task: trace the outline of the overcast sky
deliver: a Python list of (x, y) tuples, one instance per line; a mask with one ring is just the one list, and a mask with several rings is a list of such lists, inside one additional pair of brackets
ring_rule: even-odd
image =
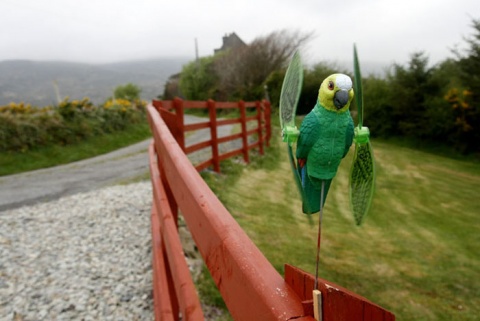
[(464, 44), (463, 37), (472, 35), (471, 19), (480, 19), (480, 0), (352, 0), (342, 1), (308, 0), (155, 0), (47, 0), (0, 0), (0, 13), (2, 24), (0, 35), (0, 60), (12, 59), (57, 60), (99, 63), (148, 58), (181, 56), (194, 57), (195, 53), (194, 39), (197, 38), (200, 56), (211, 55), (222, 43), (221, 38), (227, 33), (236, 32), (247, 44), (257, 37), (277, 30), (286, 29), (315, 33), (315, 38), (310, 42), (304, 55), (310, 61), (350, 61), (352, 56), (352, 44), (357, 43), (360, 60), (388, 64), (393, 62), (405, 63), (413, 52), (424, 51), (429, 55), (431, 64), (452, 56), (450, 49)]

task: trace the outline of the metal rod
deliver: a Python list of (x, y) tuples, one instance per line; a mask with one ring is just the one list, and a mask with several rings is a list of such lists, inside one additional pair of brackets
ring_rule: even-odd
[(315, 281), (314, 286), (314, 290), (318, 290), (318, 281), (319, 261), (320, 250), (321, 236), (321, 230), (322, 224), (323, 212), (324, 194), (325, 182), (323, 179), (322, 182), (321, 189), (320, 204), (319, 223), (318, 228), (317, 247), (316, 262)]

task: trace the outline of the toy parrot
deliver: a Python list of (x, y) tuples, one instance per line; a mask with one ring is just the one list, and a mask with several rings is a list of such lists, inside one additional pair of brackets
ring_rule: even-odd
[(303, 201), (303, 212), (309, 214), (319, 212), (325, 201), (332, 179), (336, 175), (339, 164), (348, 152), (353, 141), (354, 133), (354, 126), (349, 107), (354, 95), (350, 77), (343, 74), (333, 74), (325, 79), (320, 86), (317, 102), (313, 109), (304, 119), (301, 125), (297, 146), (296, 156), (298, 161), (297, 169), (300, 175), (305, 197)]
[[(351, 78), (343, 74), (332, 74), (321, 83), (316, 104), (312, 110), (304, 119), (299, 131), (295, 125), (295, 116), (303, 80), (303, 67), (298, 53), (295, 53), (286, 72), (280, 97), (280, 119), (283, 141), (287, 143), (289, 159), (295, 181), (302, 198), (302, 209), (304, 213), (309, 214), (320, 212), (318, 229), (314, 295), (318, 294), (318, 272), (323, 208), (332, 180), (336, 174), (341, 161), (347, 154), (353, 142), (355, 142), (355, 153), (350, 173), (349, 194), (355, 220), (357, 225), (361, 224), (363, 218), (368, 212), (373, 196), (375, 177), (373, 154), (369, 140), (369, 131), (367, 127), (363, 127), (363, 95), (361, 83), (361, 76), (356, 49), (354, 45), (354, 56), (355, 94), (358, 113), (358, 125), (354, 127), (349, 108), (354, 96), (354, 91)], [(292, 146), (297, 142), (296, 159), (296, 164)]]
[[(354, 45), (354, 69), (355, 81), (352, 89), (352, 80), (345, 74), (334, 74), (326, 78), (320, 86), (317, 102), (313, 109), (304, 119), (299, 131), (295, 124), (295, 116), (303, 81), (303, 68), (299, 54), (295, 53), (287, 69), (280, 96), (280, 119), (283, 141), (287, 143), (289, 159), (296, 184), (302, 198), (302, 208), (304, 213), (311, 214), (321, 211), (333, 178), (336, 173), (341, 160), (346, 156), (352, 143), (355, 142), (355, 152), (351, 169), (349, 187), (350, 201), (356, 224), (361, 225), (364, 216), (368, 213), (374, 192), (375, 172), (373, 154), (369, 139), (370, 134), (368, 128), (363, 126), (363, 94), (361, 82), (361, 75), (356, 48)], [(354, 96), (358, 112), (358, 124), (354, 127), (349, 108)], [(297, 142), (296, 161), (294, 155), (293, 146)]]

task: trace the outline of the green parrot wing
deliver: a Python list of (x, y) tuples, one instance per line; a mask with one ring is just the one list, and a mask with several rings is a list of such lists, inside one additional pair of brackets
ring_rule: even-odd
[(320, 127), (317, 118), (313, 112), (306, 115), (301, 124), (299, 137), (297, 142), (297, 146), (296, 155), (298, 159), (306, 159), (310, 151), (319, 137)]
[(290, 62), (286, 72), (282, 86), (280, 98), (280, 125), (281, 123), (283, 141), (288, 143), (290, 146), (297, 141), (299, 132), (295, 125), (295, 119), (298, 102), (300, 95), (303, 82), (303, 68), (300, 56), (298, 52), (295, 52)]
[(354, 44), (354, 85), (355, 101), (357, 106), (358, 116), (358, 126), (361, 127), (363, 126), (363, 92), (361, 78), (360, 66), (358, 61), (358, 57), (356, 47)]
[(299, 54), (297, 51), (290, 62), (285, 75), (280, 96), (280, 120), (283, 142), (287, 142), (287, 149), (289, 161), (294, 178), (295, 184), (304, 202), (306, 196), (303, 188), (300, 174), (297, 170), (297, 166), (294, 155), (292, 145), (298, 141), (299, 131), (295, 125), (295, 119), (298, 102), (300, 95), (303, 82), (303, 68)]
[(356, 47), (354, 45), (354, 87), (358, 113), (358, 124), (354, 131), (355, 152), (353, 162), (350, 173), (350, 200), (356, 224), (360, 225), (363, 219), (367, 214), (370, 208), (374, 193), (375, 179), (375, 166), (372, 148), (369, 139), (370, 133), (367, 127), (363, 127), (363, 96), (361, 80), (362, 80)]

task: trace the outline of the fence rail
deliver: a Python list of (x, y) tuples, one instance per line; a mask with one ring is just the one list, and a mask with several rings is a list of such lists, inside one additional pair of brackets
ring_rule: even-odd
[[(313, 276), (298, 269), (287, 265), (284, 279), (267, 260), (205, 183), (187, 157), (178, 140), (173, 135), (177, 127), (172, 131), (166, 120), (162, 117), (167, 114), (149, 104), (148, 116), (154, 139), (149, 149), (151, 177), (154, 197), (151, 214), (153, 257), (153, 283), (155, 320), (204, 320), (199, 300), (181, 247), (177, 223), (178, 213), (180, 209), (197, 247), (234, 320), (284, 320), (313, 321), (313, 303), (312, 298)], [(324, 321), (374, 321), (394, 321), (394, 315), (359, 296), (329, 282), (319, 279), (324, 309), (322, 315)]]
[[(244, 161), (248, 163), (250, 159), (249, 155), (249, 151), (254, 148), (258, 148), (260, 154), (264, 154), (264, 146), (269, 146), (269, 142), (271, 137), (270, 104), (268, 101), (245, 102), (244, 101), (234, 102), (217, 102), (212, 100), (204, 101), (186, 101), (176, 98), (170, 101), (153, 100), (152, 104), (162, 117), (185, 154), (190, 154), (205, 148), (211, 148), (212, 157), (196, 165), (195, 168), (199, 171), (208, 167), (213, 166), (214, 171), (220, 172), (220, 162), (237, 155), (243, 155)], [(208, 110), (209, 116), (208, 121), (192, 124), (185, 124), (184, 119), (185, 109), (203, 109)], [(193, 131), (210, 128), (210, 139), (190, 146), (186, 146), (185, 135), (188, 131)], [(241, 132), (223, 137), (218, 137), (218, 127), (233, 124), (241, 124)], [(238, 109), (240, 117), (233, 119), (218, 119), (217, 111), (222, 109)], [(242, 147), (234, 150), (230, 150), (222, 154), (220, 152), (219, 145), (228, 142), (233, 141), (241, 138), (242, 143)], [(252, 110), (256, 109), (256, 114), (252, 116), (247, 116), (247, 110)], [(257, 127), (249, 129), (247, 124), (255, 122)], [(249, 142), (249, 137), (257, 135), (257, 139), (253, 142)]]

